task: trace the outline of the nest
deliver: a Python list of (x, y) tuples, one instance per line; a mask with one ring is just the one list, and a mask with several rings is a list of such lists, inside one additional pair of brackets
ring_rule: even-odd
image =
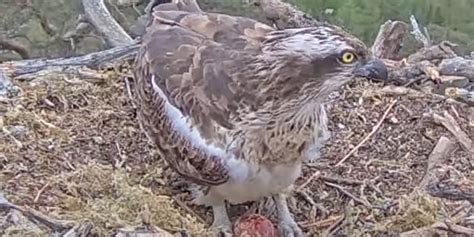
[[(205, 236), (209, 234), (207, 228), (212, 220), (209, 209), (191, 204), (187, 183), (169, 169), (141, 132), (135, 118), (135, 108), (129, 94), (129, 72), (122, 70), (107, 70), (96, 72), (104, 76), (102, 80), (93, 82), (61, 77), (15, 83), (21, 91), (17, 97), (1, 100), (0, 179), (0, 191), (8, 202), (19, 208), (0, 209), (0, 234), (7, 236), (50, 236), (55, 232), (65, 232), (71, 229), (90, 235), (104, 236), (151, 226), (156, 226), (169, 232), (185, 232), (191, 236)], [(470, 136), (468, 107), (427, 95), (388, 95), (381, 90), (382, 85), (356, 80), (331, 97), (330, 110), (331, 136), (324, 147), (317, 162), (305, 165), (303, 176), (295, 183), (295, 193), (289, 200), (290, 208), (296, 219), (309, 235), (338, 234), (348, 236), (370, 235), (377, 236), (403, 232), (432, 225), (453, 215), (462, 203), (431, 197), (418, 186), (424, 178), (429, 165), (429, 158), (440, 137), (445, 136), (456, 143), (449, 156), (441, 165), (445, 179), (470, 181), (473, 177), (470, 154), (457, 143), (455, 137), (444, 127), (433, 122), (427, 114), (448, 112), (454, 115), (461, 129)], [(274, 209), (269, 199), (260, 202), (231, 207), (232, 221), (246, 212), (260, 212), (275, 220)], [(31, 215), (41, 215), (53, 224), (48, 225)], [(339, 165), (335, 165), (357, 145), (356, 150)]]

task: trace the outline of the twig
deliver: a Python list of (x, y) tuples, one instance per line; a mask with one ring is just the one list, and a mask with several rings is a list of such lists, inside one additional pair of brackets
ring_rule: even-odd
[(322, 236), (331, 236), (332, 233), (335, 232), (338, 227), (339, 226), (343, 223), (346, 218), (345, 216), (342, 216), (338, 218), (337, 221), (336, 221), (323, 232)]
[(446, 199), (455, 201), (466, 200), (474, 206), (474, 181), (467, 179), (458, 181), (454, 180), (446, 179), (448, 180), (442, 180), (441, 182), (429, 184), (426, 188), (426, 192), (432, 196)]
[(471, 163), (474, 163), (474, 146), (472, 141), (469, 137), (460, 127), (454, 118), (446, 111), (444, 111), (444, 116), (439, 115), (432, 112), (431, 116), (434, 120), (434, 122), (442, 125), (450, 132), (451, 132), (458, 141), (466, 151), (470, 154), (471, 154)]
[(387, 116), (390, 111), (397, 101), (397, 99), (396, 99), (391, 102), (383, 115), (376, 125), (373, 127), (371, 132), (355, 147), (343, 158), (335, 165), (335, 167), (339, 166), (344, 162), (353, 154), (366, 142), (374, 135), (381, 126), (383, 122)]
[(197, 220), (203, 224), (207, 223), (205, 219), (203, 218), (198, 214), (182, 201), (178, 198), (176, 197), (172, 197), (173, 200), (181, 207), (194, 216)]
[(450, 99), (448, 97), (441, 95), (432, 93), (428, 93), (405, 87), (408, 85), (402, 86), (387, 85), (380, 89), (379, 91), (385, 95), (407, 95), (411, 97), (421, 98), (429, 96), (435, 99), (443, 100), (447, 100), (451, 103), (459, 105), (465, 105), (465, 103), (459, 101), (453, 100), (448, 100)]
[(310, 205), (315, 206), (316, 206), (316, 203), (309, 195), (305, 190), (296, 190), (295, 193), (296, 193), (303, 197), (303, 199), (309, 203)]
[(332, 216), (324, 220), (321, 220), (321, 221), (304, 224), (300, 224), (302, 228), (322, 228), (324, 227), (333, 225), (335, 223), (341, 222), (344, 218), (344, 216), (343, 215), (340, 215), (336, 216)]
[(353, 195), (353, 194), (346, 190), (342, 187), (336, 184), (328, 182), (323, 182), (327, 185), (331, 187), (335, 188), (347, 196), (354, 200), (354, 201), (359, 203), (365, 206), (370, 208), (371, 207), (370, 203), (367, 202), (369, 201), (363, 200), (361, 199)]
[(306, 181), (297, 188), (296, 187), (296, 191), (300, 191), (302, 190), (310, 183), (316, 178), (320, 176), (321, 173), (318, 171), (314, 173), (313, 173)]
[(353, 179), (346, 179), (337, 177), (323, 176), (319, 176), (318, 179), (319, 179), (330, 182), (335, 183), (342, 184), (357, 185), (361, 185), (365, 182)]
[(50, 184), (49, 182), (47, 183), (40, 189), (35, 197), (34, 201), (33, 202), (33, 203), (37, 203), (41, 195), (44, 191), (49, 185)]
[(407, 237), (430, 236), (444, 236), (444, 232), (449, 232), (453, 233), (460, 234), (467, 236), (473, 236), (474, 234), (474, 229), (464, 227), (448, 221), (443, 221), (445, 222), (438, 222), (430, 226), (417, 229), (402, 233), (398, 236), (403, 237)]
[(0, 209), (12, 210), (10, 209), (16, 210), (20, 212), (31, 221), (35, 223), (40, 223), (48, 227), (54, 231), (59, 232), (72, 228), (75, 225), (71, 222), (63, 221), (56, 220), (46, 216), (35, 210), (28, 208), (23, 208), (13, 204), (9, 202), (0, 194)]
[(130, 82), (129, 78), (125, 76), (124, 78), (127, 94), (129, 98), (133, 108), (137, 108), (137, 105), (135, 103), (134, 97), (132, 93)]

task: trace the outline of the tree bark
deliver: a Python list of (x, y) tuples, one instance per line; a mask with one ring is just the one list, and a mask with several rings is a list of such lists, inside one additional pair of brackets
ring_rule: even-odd
[(380, 29), (372, 47), (372, 51), (375, 57), (387, 59), (398, 59), (400, 50), (402, 46), (402, 42), (405, 36), (408, 31), (408, 24), (400, 21), (393, 21), (389, 20), (379, 27)]
[(474, 82), (474, 60), (470, 59), (466, 59), (461, 57), (455, 57), (453, 58), (449, 58), (442, 61), (439, 66), (440, 72), (441, 73), (445, 75), (460, 76), (462, 76), (470, 79), (470, 81)]
[(27, 49), (24, 47), (10, 40), (5, 39), (1, 37), (0, 38), (0, 49), (11, 50), (17, 53), (21, 56), (22, 59), (29, 59), (30, 57), (30, 56)]
[(3, 71), (10, 75), (14, 76), (36, 73), (43, 70), (47, 70), (56, 67), (64, 68), (73, 67), (81, 67), (85, 66), (90, 67), (96, 67), (108, 63), (112, 63), (118, 60), (132, 59), (136, 55), (139, 45), (138, 43), (128, 44), (129, 45), (120, 46), (102, 51), (91, 53), (83, 56), (67, 58), (45, 59), (35, 59), (16, 61), (6, 62), (0, 65), (0, 71)]
[(88, 19), (94, 26), (105, 38), (108, 44), (112, 47), (121, 46), (133, 43), (133, 40), (114, 18), (112, 16), (108, 10), (103, 0), (82, 0), (82, 4), (85, 12)]

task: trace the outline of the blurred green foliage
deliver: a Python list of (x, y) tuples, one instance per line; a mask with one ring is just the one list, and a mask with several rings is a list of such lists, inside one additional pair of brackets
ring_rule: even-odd
[(417, 19), (421, 26), (426, 26), (434, 43), (437, 43), (443, 40), (449, 40), (459, 45), (459, 49), (460, 53), (468, 53), (474, 50), (474, 0), (399, 0), (395, 1), (373, 0), (288, 0), (287, 2), (294, 4), (300, 9), (318, 19), (323, 20), (343, 26), (351, 32), (365, 41), (366, 43), (371, 44), (375, 38), (380, 25), (387, 20), (401, 20), (409, 23), (409, 17), (413, 14)]

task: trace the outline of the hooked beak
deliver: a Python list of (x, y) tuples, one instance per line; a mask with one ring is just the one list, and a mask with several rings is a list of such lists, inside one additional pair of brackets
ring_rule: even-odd
[(362, 64), (355, 69), (353, 73), (354, 73), (354, 76), (360, 77), (364, 77), (370, 80), (379, 81), (386, 81), (388, 78), (388, 71), (384, 63), (379, 59), (373, 58), (375, 59), (371, 59), (364, 64)]

